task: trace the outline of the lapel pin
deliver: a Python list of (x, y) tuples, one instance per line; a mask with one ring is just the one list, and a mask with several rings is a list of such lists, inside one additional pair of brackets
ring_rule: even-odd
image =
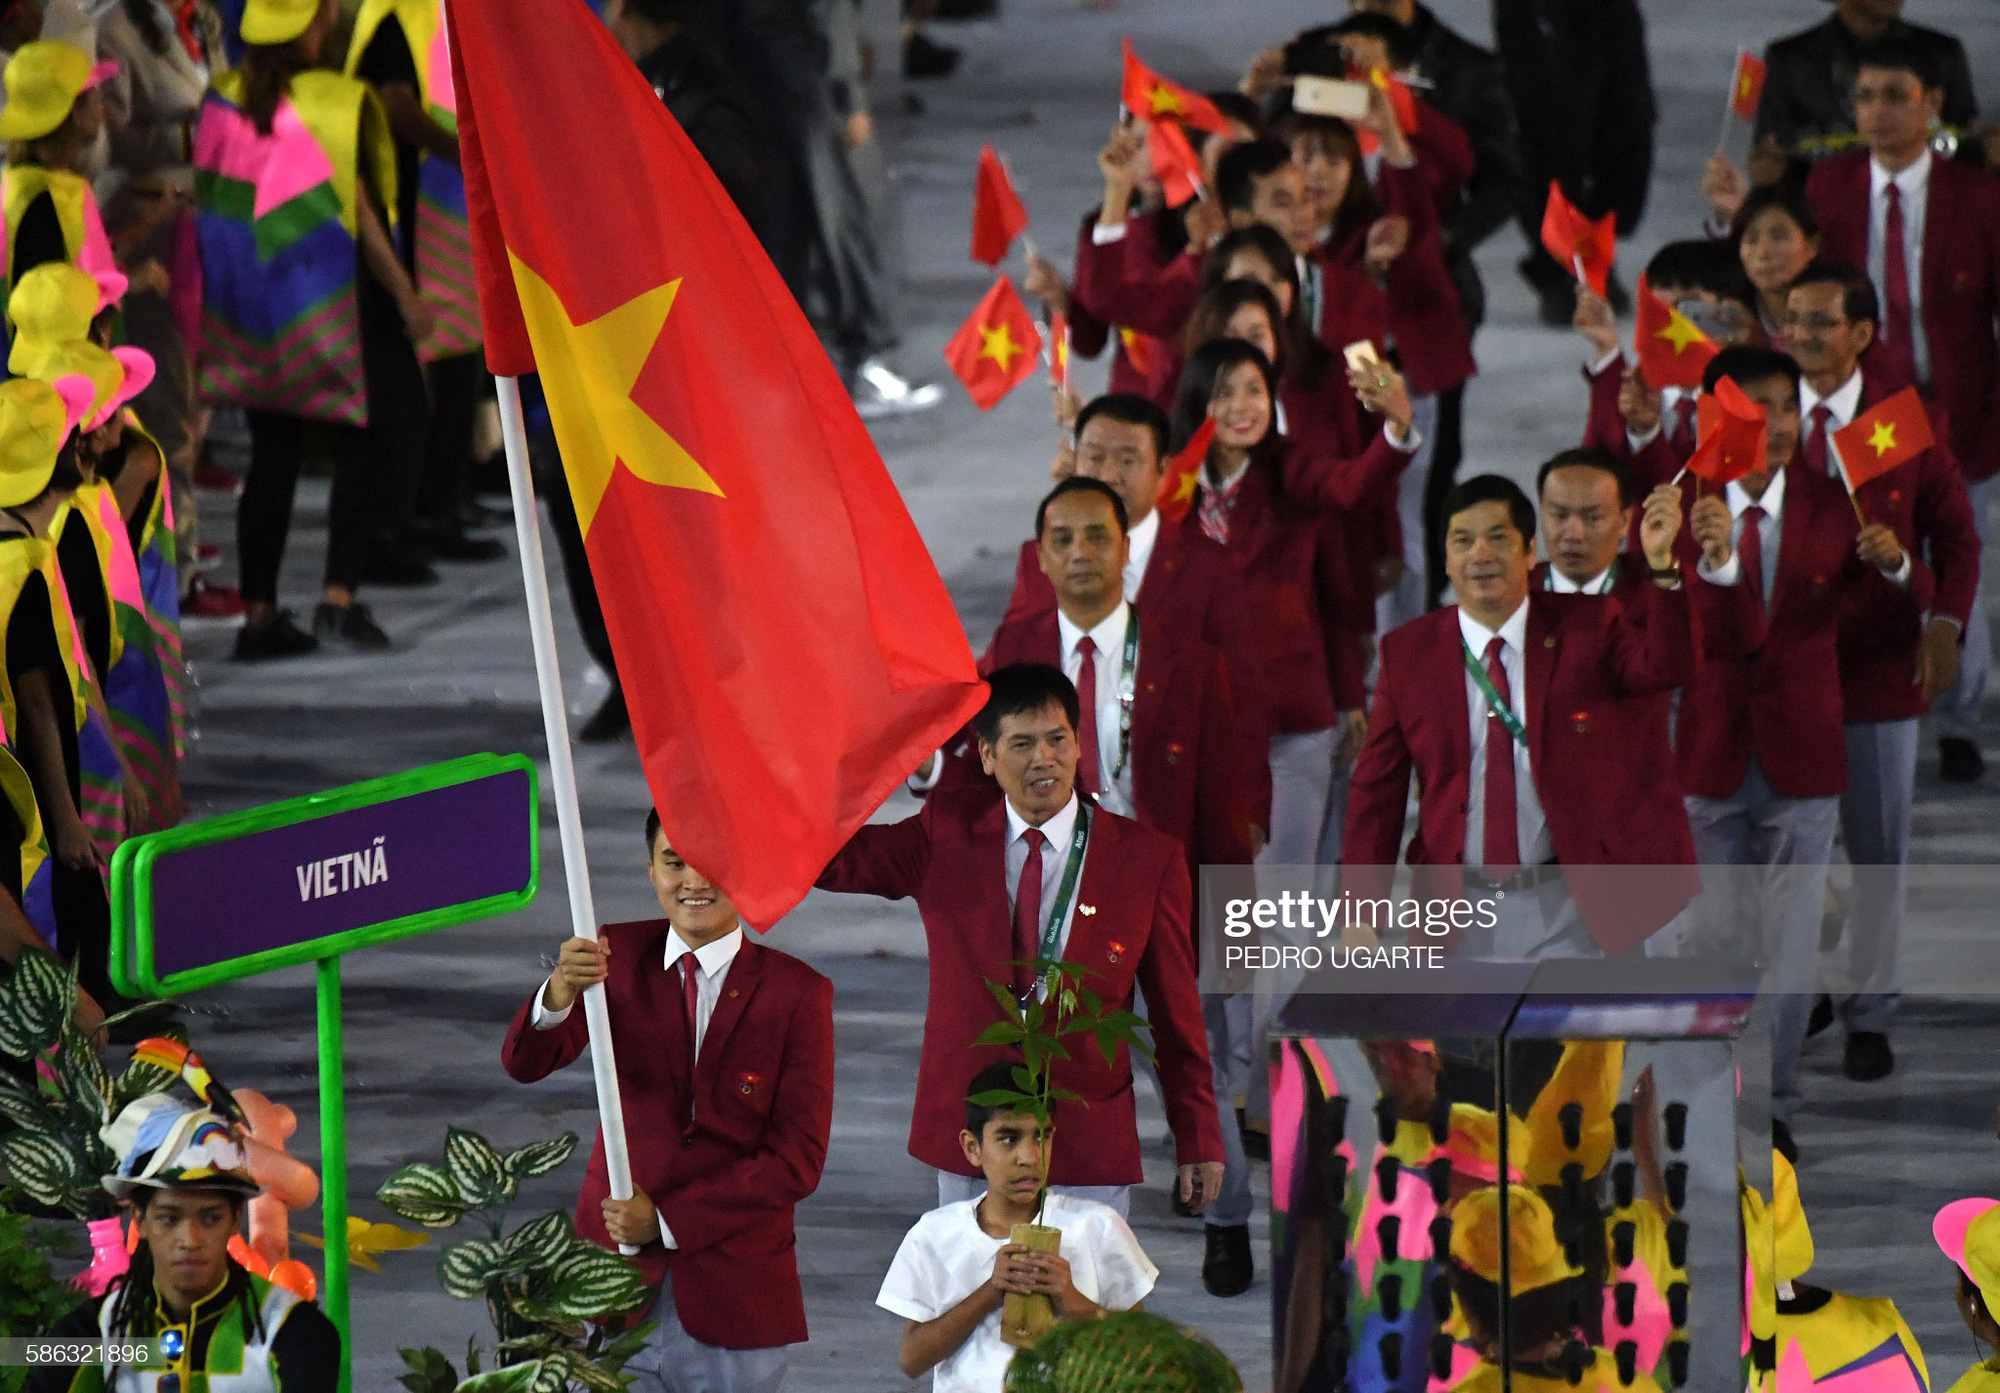
[(1095, 907), (1087, 904), (1079, 904), (1078, 909), (1078, 913), (1086, 916), (1093, 916), (1097, 911)]

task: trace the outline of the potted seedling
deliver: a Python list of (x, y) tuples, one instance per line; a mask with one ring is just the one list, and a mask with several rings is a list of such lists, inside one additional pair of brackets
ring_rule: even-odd
[[(1089, 972), (1078, 964), (1040, 958), (1033, 963), (1042, 993), (1021, 1001), (1010, 984), (986, 982), (1002, 1014), (976, 1038), (975, 1045), (1017, 1048), (1022, 1059), (1012, 1072), (1013, 1087), (989, 1090), (972, 1096), (969, 1102), (1033, 1117), (1041, 1139), (1036, 1207), (1033, 1222), (1013, 1225), (1009, 1241), (1036, 1252), (1058, 1252), (1062, 1231), (1042, 1224), (1055, 1135), (1055, 1106), (1063, 1101), (1085, 1105), (1075, 1093), (1055, 1086), (1055, 1066), (1071, 1059), (1067, 1041), (1078, 1035), (1090, 1035), (1109, 1068), (1120, 1044), (1150, 1059), (1153, 1054), (1138, 1033), (1145, 1020), (1128, 1010), (1107, 1011), (1101, 998), (1082, 983)], [(1007, 1343), (1019, 1348), (1029, 1346), (1056, 1320), (1052, 1301), (1045, 1295), (1008, 1293), (1002, 1305), (1002, 1334)]]

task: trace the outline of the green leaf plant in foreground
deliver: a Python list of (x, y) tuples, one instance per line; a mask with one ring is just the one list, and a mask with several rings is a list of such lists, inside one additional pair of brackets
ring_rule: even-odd
[(579, 1238), (566, 1211), (550, 1211), (507, 1231), (508, 1208), (524, 1180), (550, 1173), (568, 1161), (579, 1139), (572, 1132), (504, 1155), (478, 1133), (451, 1127), (441, 1163), (417, 1162), (398, 1169), (379, 1187), (377, 1198), (398, 1216), (430, 1228), (450, 1228), (476, 1214), (487, 1231), (446, 1246), (438, 1263), (440, 1285), (455, 1299), (483, 1300), (494, 1328), (496, 1368), (483, 1371), (477, 1343), (468, 1343), (463, 1379), (445, 1355), (433, 1348), (401, 1350), (408, 1371), (399, 1380), (412, 1393), (563, 1393), (574, 1386), (597, 1393), (616, 1393), (632, 1381), (622, 1366), (642, 1348), (651, 1324), (630, 1326), (619, 1319), (641, 1308), (649, 1295), (639, 1272), (625, 1257)]
[(1034, 1117), (1041, 1137), (1039, 1187), (1034, 1222), (1042, 1222), (1055, 1133), (1056, 1104), (1070, 1101), (1086, 1107), (1075, 1093), (1054, 1086), (1055, 1067), (1071, 1059), (1069, 1040), (1087, 1035), (1109, 1068), (1114, 1065), (1120, 1045), (1151, 1060), (1152, 1052), (1139, 1033), (1146, 1021), (1127, 1010), (1106, 1010), (1102, 999), (1083, 983), (1093, 973), (1080, 965), (1062, 960), (1038, 959), (1033, 962), (1040, 995), (1020, 1001), (1010, 985), (988, 980), (986, 984), (999, 1007), (1000, 1017), (974, 1039), (977, 1046), (1009, 1048), (1019, 1053), (1011, 1088), (990, 1090), (971, 1096), (970, 1103)]

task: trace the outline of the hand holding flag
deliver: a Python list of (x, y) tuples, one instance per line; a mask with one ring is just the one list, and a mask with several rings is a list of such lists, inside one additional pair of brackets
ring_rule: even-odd
[(1013, 242), (1029, 225), (1029, 217), (1011, 182), (1007, 169), (990, 144), (982, 145), (976, 176), (971, 246), (971, 259), (996, 268), (1005, 259)]
[(1746, 396), (1732, 379), (1725, 377), (1718, 380), (1714, 393), (1702, 395), (1697, 406), (1697, 447), (1682, 471), (1721, 487), (1748, 474), (1765, 471), (1768, 465), (1767, 415), (1763, 407)]
[(1655, 391), (1668, 386), (1692, 391), (1700, 387), (1704, 369), (1721, 349), (1675, 307), (1668, 305), (1651, 291), (1646, 275), (1640, 274), (1636, 299), (1635, 347), (1644, 384)]
[(1200, 473), (1215, 433), (1213, 417), (1205, 417), (1187, 444), (1170, 459), (1156, 507), (1164, 520), (1175, 524), (1184, 518), (1193, 504), (1199, 484)]
[(1211, 133), (1227, 135), (1231, 129), (1228, 120), (1214, 103), (1190, 89), (1159, 76), (1138, 59), (1128, 37), (1122, 41), (1124, 63), (1121, 103), (1135, 119), (1150, 123), (1163, 118), (1171, 118)]
[(1551, 179), (1541, 232), (1542, 244), (1559, 263), (1572, 268), (1577, 278), (1600, 296), (1606, 295), (1608, 278), (1615, 256), (1615, 215), (1609, 213), (1594, 221), (1587, 218), (1568, 200), (1557, 181)]
[(982, 411), (988, 410), (1033, 373), (1043, 342), (1033, 319), (1009, 278), (1002, 274), (942, 350), (947, 362)]

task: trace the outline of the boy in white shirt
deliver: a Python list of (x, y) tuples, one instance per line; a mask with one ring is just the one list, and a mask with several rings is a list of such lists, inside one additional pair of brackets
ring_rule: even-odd
[[(934, 1368), (934, 1393), (999, 1393), (1015, 1350), (1001, 1339), (1001, 1308), (1006, 1293), (1038, 1293), (1049, 1297), (1059, 1319), (1137, 1308), (1159, 1275), (1122, 1217), (1107, 1205), (1051, 1191), (1041, 1221), (1062, 1231), (1059, 1253), (1037, 1253), (1008, 1242), (1013, 1224), (1034, 1221), (1042, 1138), (1033, 1117), (967, 1102), (967, 1126), (960, 1138), (966, 1159), (986, 1175), (986, 1193), (977, 1199), (945, 1205), (924, 1214), (907, 1234), (883, 1282), (876, 1304), (908, 1320), (899, 1347), (898, 1365), (911, 1380)], [(970, 1097), (1014, 1087), (1012, 1062), (999, 1062), (981, 1071), (967, 1091)]]

